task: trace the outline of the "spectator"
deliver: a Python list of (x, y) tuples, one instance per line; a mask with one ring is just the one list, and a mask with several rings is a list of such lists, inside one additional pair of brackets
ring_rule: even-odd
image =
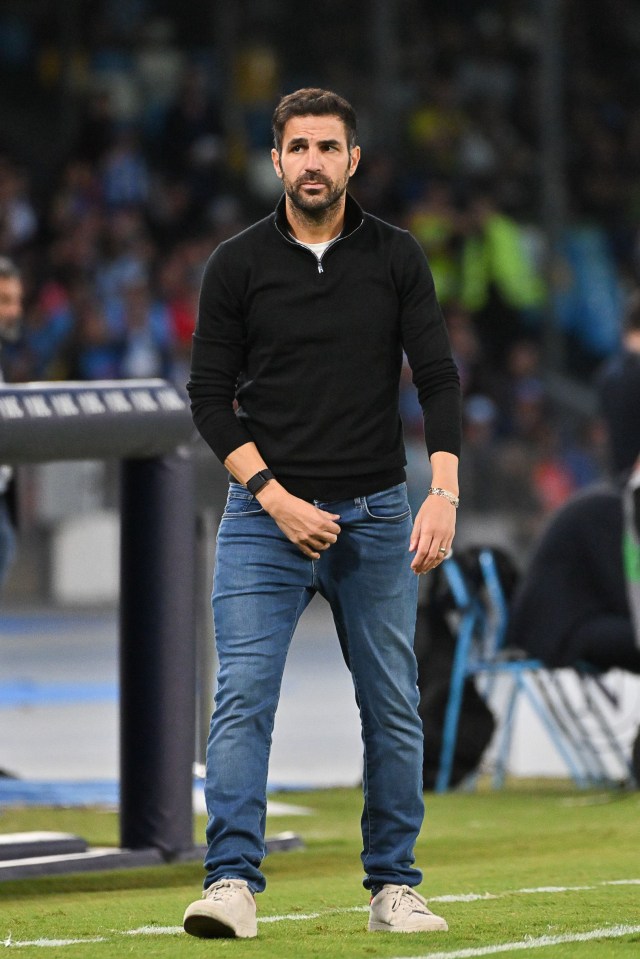
[(64, 374), (60, 367), (67, 341), (72, 331), (74, 319), (69, 292), (63, 285), (55, 280), (51, 280), (44, 283), (26, 314), (20, 339), (12, 351), (11, 364), (13, 378), (19, 380), (43, 380), (55, 378), (57, 373)]
[(432, 181), (419, 200), (409, 211), (407, 222), (408, 228), (420, 243), (429, 260), (439, 301), (445, 306), (458, 297), (460, 292), (459, 249), (461, 238), (461, 218), (453, 202), (452, 191), (446, 181)]
[(151, 269), (157, 252), (149, 234), (142, 211), (133, 209), (121, 209), (111, 213), (105, 220), (100, 236), (102, 242), (99, 257), (92, 272), (97, 294), (103, 302), (108, 311), (120, 305), (122, 287), (129, 279), (146, 273)]
[(496, 378), (495, 371), (491, 370), (485, 362), (479, 338), (469, 313), (456, 302), (448, 305), (444, 311), (453, 355), (459, 373), (463, 395), (482, 394), (494, 395), (496, 387)]
[(497, 408), (490, 398), (481, 394), (467, 396), (463, 408), (463, 445), (461, 459), (460, 490), (466, 510), (488, 512), (494, 511), (501, 505), (500, 486), (498, 479), (499, 442), (497, 436)]
[(192, 339), (194, 333), (201, 279), (201, 270), (195, 270), (190, 263), (190, 251), (187, 245), (175, 249), (172, 254), (166, 257), (161, 264), (159, 275), (159, 287), (168, 312), (171, 341), (173, 345), (173, 353), (172, 360), (174, 368), (173, 375), (176, 382), (185, 383), (188, 378)]
[(109, 380), (121, 377), (121, 360), (123, 349), (123, 333), (108, 322), (103, 306), (97, 298), (87, 295), (78, 302), (76, 314), (74, 334), (69, 344), (67, 360), (68, 372), (71, 379), (86, 380)]
[(49, 226), (58, 235), (72, 228), (79, 220), (83, 220), (100, 210), (102, 198), (99, 179), (92, 164), (80, 158), (71, 158), (63, 168), (61, 186), (54, 192), (49, 210)]
[(123, 124), (117, 130), (113, 142), (101, 159), (101, 188), (105, 203), (109, 209), (114, 210), (143, 208), (148, 200), (150, 187), (149, 171), (141, 146), (137, 130), (129, 124)]
[(22, 251), (27, 244), (35, 238), (38, 227), (37, 215), (27, 193), (27, 178), (7, 157), (0, 157), (0, 253), (15, 255)]
[(97, 166), (115, 140), (116, 121), (113, 98), (107, 87), (100, 86), (90, 94), (85, 104), (81, 119), (75, 152), (75, 156), (81, 162), (86, 162), (93, 167)]
[(461, 264), (461, 301), (474, 315), (479, 335), (487, 357), (495, 363), (502, 366), (507, 351), (512, 342), (530, 329), (543, 302), (544, 290), (541, 278), (528, 253), (524, 240), (524, 234), (516, 221), (502, 213), (488, 194), (473, 196), (467, 212), (467, 234), (463, 245)]
[(184, 74), (177, 98), (168, 110), (161, 139), (162, 165), (173, 181), (185, 181), (194, 202), (201, 203), (208, 201), (215, 193), (224, 154), (222, 122), (219, 108), (211, 93), (207, 75), (202, 66), (194, 63), (187, 68)]
[(173, 371), (172, 364), (173, 338), (169, 310), (163, 302), (154, 298), (147, 278), (141, 274), (127, 280), (123, 287), (122, 313), (119, 319), (123, 332), (123, 340), (119, 368), (119, 375), (124, 378), (170, 377)]

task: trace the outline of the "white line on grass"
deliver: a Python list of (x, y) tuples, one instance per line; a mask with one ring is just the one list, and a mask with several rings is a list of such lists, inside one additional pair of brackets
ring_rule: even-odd
[(640, 932), (640, 925), (629, 926), (617, 925), (617, 926), (601, 928), (582, 933), (566, 934), (555, 936), (542, 936), (538, 938), (528, 938), (518, 941), (476, 948), (468, 948), (454, 951), (431, 953), (411, 957), (403, 956), (396, 959), (473, 959), (508, 951), (536, 949), (560, 944), (589, 941), (604, 938), (616, 938)]
[[(473, 893), (453, 895), (445, 895), (434, 897), (429, 897), (430, 902), (448, 903), (465, 902), (471, 902), (485, 900), (498, 899), (505, 895), (513, 894), (514, 893), (492, 894), (487, 892), (482, 894)], [(516, 890), (516, 892), (521, 892), (521, 890)]]
[[(494, 894), (488, 892), (455, 894), (429, 897), (430, 903), (462, 903), (505, 898), (512, 895), (529, 895), (539, 893), (557, 893), (594, 890), (603, 886), (640, 885), (640, 878), (601, 881), (591, 886), (545, 886), (532, 888), (526, 887)], [(482, 947), (488, 951), (476, 950), (449, 953), (440, 953), (412, 959), (464, 959), (512, 949), (535, 948), (543, 945), (554, 944), (548, 936), (538, 940), (526, 939), (520, 944), (511, 944), (504, 946)], [(287, 921), (309, 921), (332, 915), (369, 912), (369, 905), (349, 906), (306, 914), (286, 914), (258, 917), (258, 923), (275, 923)], [(129, 930), (113, 930), (114, 934), (132, 936), (150, 936), (179, 935), (183, 934), (183, 926), (144, 926)], [(108, 941), (103, 938), (64, 940), (13, 941), (9, 935), (0, 945), (15, 947), (34, 945), (42, 947), (72, 945), (90, 942)], [(576, 934), (576, 939), (562, 939), (557, 941), (582, 941), (585, 935), (589, 938), (597, 938), (601, 935), (612, 937), (611, 929), (628, 929), (632, 932), (640, 931), (640, 927), (629, 927), (617, 926), (605, 931), (596, 930), (588, 934)], [(619, 932), (615, 935), (626, 935), (628, 932)]]
[[(145, 926), (119, 933), (131, 936), (153, 935), (157, 936), (166, 935), (175, 935), (183, 932), (183, 926)], [(289, 914), (259, 917), (257, 922), (264, 923), (274, 923), (286, 921), (306, 921), (320, 918), (326, 914), (316, 913), (310, 913), (308, 914)], [(368, 911), (368, 907), (355, 907), (359, 910), (362, 908)], [(117, 933), (121, 931), (113, 930)]]
[(61, 947), (79, 944), (105, 942), (109, 940), (103, 937), (99, 937), (76, 939), (41, 939), (29, 941), (13, 941), (10, 936), (0, 943), (6, 947), (17, 948), (30, 946), (43, 947)]
[(308, 914), (293, 914), (258, 917), (258, 922), (265, 923), (271, 923), (283, 921), (290, 921), (311, 920), (316, 919), (321, 917), (322, 913), (312, 913)]
[(428, 897), (430, 902), (448, 903), (455, 902), (468, 902), (480, 900), (504, 898), (513, 895), (527, 895), (545, 893), (559, 893), (579, 891), (591, 891), (603, 886), (620, 885), (640, 885), (640, 879), (624, 879), (618, 880), (601, 881), (593, 885), (558, 886), (526, 887), (495, 894), (488, 893), (480, 894), (473, 893), (457, 895), (448, 895)]
[[(115, 930), (113, 931), (117, 933), (132, 936), (151, 935), (149, 936), (175, 935), (183, 932), (183, 926), (144, 926), (138, 928), (122, 932)], [(259, 917), (257, 922), (264, 923), (274, 923), (286, 921), (305, 921), (317, 919), (329, 913), (311, 913), (307, 914), (289, 914)], [(343, 912), (354, 911), (347, 909), (342, 910), (333, 910), (329, 912)], [(368, 911), (368, 906), (366, 907), (356, 907), (357, 911), (364, 910)]]

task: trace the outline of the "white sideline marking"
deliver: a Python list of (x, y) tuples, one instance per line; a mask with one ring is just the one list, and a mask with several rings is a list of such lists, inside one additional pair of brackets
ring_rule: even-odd
[(448, 895), (428, 897), (429, 903), (438, 902), (442, 903), (463, 902), (503, 898), (513, 895), (527, 895), (543, 893), (558, 893), (580, 891), (591, 891), (603, 886), (618, 885), (640, 885), (640, 879), (623, 879), (619, 880), (602, 881), (593, 885), (559, 886), (525, 887), (496, 894), (487, 893), (481, 894), (472, 894)]
[(1, 943), (6, 947), (17, 947), (17, 948), (30, 946), (43, 947), (56, 947), (80, 944), (104, 942), (109, 941), (103, 937), (99, 937), (76, 939), (41, 939), (29, 941), (13, 941), (10, 936)]
[(478, 948), (468, 948), (455, 951), (431, 953), (411, 957), (403, 956), (395, 959), (471, 959), (503, 952), (541, 948), (560, 944), (589, 941), (602, 938), (616, 938), (640, 932), (640, 925), (628, 926), (618, 925), (593, 930), (584, 933), (566, 934), (555, 936), (543, 936), (536, 938), (527, 938), (523, 940)]
[(595, 887), (591, 885), (583, 885), (579, 886), (566, 887), (560, 886), (548, 886), (529, 888), (525, 887), (514, 891), (519, 894), (552, 893), (561, 893), (567, 891), (578, 891), (593, 890)]
[[(175, 935), (184, 931), (182, 926), (145, 926), (139, 928), (128, 930), (121, 934), (132, 936), (147, 935)], [(296, 914), (291, 914), (257, 917), (258, 923), (275, 923), (285, 921), (305, 921), (319, 918), (327, 913), (314, 913), (304, 914), (298, 913)], [(368, 907), (357, 907), (358, 912), (362, 908), (368, 911)], [(343, 911), (352, 911), (350, 910), (340, 910)], [(119, 932), (117, 929), (113, 932)]]
[[(487, 893), (482, 894), (468, 893), (470, 894), (449, 895), (445, 895), (434, 897), (429, 897), (429, 902), (451, 903), (458, 902), (472, 902), (476, 901), (496, 899), (500, 898), (504, 895), (512, 894), (513, 893), (495, 894)], [(522, 890), (517, 890), (514, 892), (522, 892)]]
[(316, 919), (321, 917), (322, 913), (313, 913), (309, 914), (294, 914), (257, 917), (257, 921), (260, 923), (271, 923), (283, 921), (290, 921), (311, 920)]
[[(468, 959), (514, 949), (528, 949), (567, 942), (584, 941), (601, 937), (610, 938), (640, 932), (640, 926), (623, 926), (619, 925), (586, 933), (569, 934), (558, 937), (541, 937), (537, 939), (527, 939), (514, 943), (484, 947), (453, 952), (432, 953), (417, 957), (402, 957), (402, 959)], [(591, 886), (546, 886), (531, 888), (525, 887), (496, 894), (488, 893), (468, 893), (429, 897), (429, 903), (462, 903), (505, 898), (512, 895), (529, 895), (539, 893), (556, 893), (591, 890), (606, 886), (640, 885), (640, 878), (601, 881)], [(332, 915), (368, 912), (368, 904), (350, 907), (342, 907), (306, 914), (287, 914), (258, 917), (258, 923), (270, 923), (312, 920)], [(81, 939), (55, 940), (13, 941), (10, 934), (5, 940), (0, 940), (0, 946), (10, 947), (35, 946), (47, 947), (109, 941), (103, 937)], [(113, 930), (114, 935), (143, 936), (180, 935), (184, 933), (183, 926), (144, 926), (129, 930)]]

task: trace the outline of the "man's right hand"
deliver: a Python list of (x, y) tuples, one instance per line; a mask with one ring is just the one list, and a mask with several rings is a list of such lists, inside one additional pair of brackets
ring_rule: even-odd
[(320, 558), (320, 553), (335, 543), (340, 532), (340, 526), (335, 522), (340, 516), (320, 509), (312, 504), (289, 493), (275, 480), (271, 480), (258, 493), (256, 497), (262, 506), (271, 516), (288, 539), (298, 547), (305, 556), (315, 560)]

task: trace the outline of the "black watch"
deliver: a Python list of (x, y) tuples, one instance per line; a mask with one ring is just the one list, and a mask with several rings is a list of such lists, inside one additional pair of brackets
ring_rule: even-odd
[(245, 484), (249, 492), (254, 496), (274, 477), (273, 473), (268, 469), (263, 469), (251, 477)]

